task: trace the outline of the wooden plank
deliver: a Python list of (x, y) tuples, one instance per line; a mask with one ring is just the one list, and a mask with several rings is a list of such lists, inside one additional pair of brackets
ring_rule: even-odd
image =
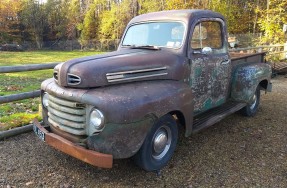
[(274, 70), (279, 73), (280, 72), (287, 72), (287, 62), (277, 62), (272, 64), (274, 65), (272, 66), (273, 70)]
[(1, 96), (0, 99), (0, 104), (16, 101), (26, 99), (32, 98), (39, 97), (41, 92), (40, 90), (35, 90), (37, 91), (28, 92), (17, 94), (9, 95), (5, 96)]
[(267, 48), (280, 47), (284, 47), (284, 45), (272, 45), (268, 46), (261, 46), (253, 47), (241, 48), (231, 49), (228, 51), (232, 52), (243, 51), (255, 49), (259, 49), (262, 48), (260, 49)]
[(0, 73), (5, 73), (22, 72), (38, 70), (52, 69), (58, 64), (62, 62), (55, 62), (57, 63), (41, 64), (31, 64), (20, 66), (1, 66), (0, 69)]

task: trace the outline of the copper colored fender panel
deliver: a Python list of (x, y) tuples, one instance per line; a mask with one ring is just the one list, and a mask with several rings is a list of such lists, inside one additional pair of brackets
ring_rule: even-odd
[(49, 132), (43, 127), (40, 124), (36, 119), (34, 119), (33, 124), (38, 127), (41, 131), (45, 133), (45, 142), (49, 145), (69, 155), (94, 166), (105, 168), (112, 168), (113, 161), (113, 157), (112, 155), (104, 154), (90, 150), (84, 148), (80, 146), (76, 145), (69, 141), (53, 133)]

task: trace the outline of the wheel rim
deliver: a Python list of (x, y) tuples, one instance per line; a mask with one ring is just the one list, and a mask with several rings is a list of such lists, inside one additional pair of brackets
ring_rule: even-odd
[(166, 155), (170, 148), (171, 144), (172, 137), (171, 134), (171, 130), (170, 128), (166, 126), (161, 126), (155, 133), (152, 142), (153, 147), (152, 147), (153, 149), (152, 153), (152, 157), (157, 160), (160, 160)]
[(250, 108), (252, 111), (255, 107), (257, 102), (257, 97), (255, 93), (252, 99), (253, 102), (251, 103)]

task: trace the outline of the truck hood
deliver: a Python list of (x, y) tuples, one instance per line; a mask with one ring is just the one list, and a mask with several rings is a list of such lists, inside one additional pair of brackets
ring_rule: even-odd
[(54, 70), (54, 78), (58, 85), (65, 87), (84, 88), (90, 88), (110, 85), (111, 84), (148, 80), (164, 79), (179, 80), (183, 80), (188, 73), (184, 72), (189, 69), (183, 67), (188, 65), (184, 62), (185, 58), (179, 56), (167, 51), (161, 50), (131, 49), (126, 49), (101, 55), (91, 56), (71, 60), (56, 66)]

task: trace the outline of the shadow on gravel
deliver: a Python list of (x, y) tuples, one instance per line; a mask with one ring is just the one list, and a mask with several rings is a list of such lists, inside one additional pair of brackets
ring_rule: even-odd
[(213, 126), (187, 138), (181, 137), (174, 155), (171, 161), (162, 171), (162, 175), (158, 176), (154, 173), (148, 173), (135, 166), (131, 159), (121, 160), (115, 160), (113, 169), (100, 169), (89, 165), (55, 150), (42, 143), (31, 133), (21, 135), (0, 142), (0, 187), (11, 186), (21, 187), (25, 186), (32, 187), (146, 187), (253, 187), (287, 187), (287, 129), (286, 125), (287, 119), (287, 96), (284, 89), (276, 88), (278, 86), (287, 88), (287, 79), (281, 79), (275, 81), (275, 92), (267, 95), (262, 95), (261, 105), (258, 114), (252, 118), (246, 118), (237, 113), (230, 116)]

